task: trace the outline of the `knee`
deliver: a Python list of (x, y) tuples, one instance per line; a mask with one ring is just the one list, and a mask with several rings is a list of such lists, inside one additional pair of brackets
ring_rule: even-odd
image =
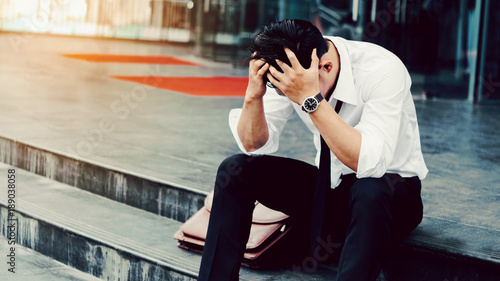
[(218, 172), (216, 173), (231, 176), (236, 176), (242, 173), (246, 165), (246, 164), (250, 163), (253, 157), (243, 154), (237, 154), (229, 157), (222, 161), (220, 165), (219, 164)]
[(243, 173), (247, 168), (246, 167), (252, 160), (253, 157), (243, 154), (237, 154), (227, 158), (223, 161), (221, 163), (218, 169), (216, 179), (215, 186), (216, 192), (218, 189), (222, 189), (229, 186), (235, 186), (230, 183), (234, 183), (235, 179), (240, 178)]
[(351, 186), (350, 196), (351, 206), (356, 205), (368, 208), (372, 210), (378, 206), (388, 206), (392, 197), (390, 190), (383, 178), (363, 178), (358, 180)]

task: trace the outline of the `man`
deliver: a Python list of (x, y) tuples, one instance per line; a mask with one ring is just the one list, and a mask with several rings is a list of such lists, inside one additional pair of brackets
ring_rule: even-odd
[[(408, 233), (418, 225), (422, 218), (422, 203), (420, 195), (420, 180), (428, 174), (421, 151), (415, 108), (410, 91), (411, 79), (403, 63), (393, 54), (381, 47), (369, 43), (349, 41), (336, 37), (323, 37), (317, 28), (307, 21), (297, 20), (286, 20), (269, 25), (254, 37), (250, 50), (253, 52), (249, 67), (249, 81), (242, 109), (234, 110), (230, 112), (230, 127), (241, 150), (245, 153), (228, 158), (219, 167), (208, 233), (198, 280), (238, 280), (239, 268), (248, 238), (255, 199), (271, 208), (288, 214), (312, 234), (309, 239), (299, 242), (304, 245), (310, 244), (312, 256), (323, 256), (315, 245), (326, 235), (344, 242), (339, 262), (337, 280), (377, 280), (390, 241)], [(294, 159), (270, 156), (278, 147), (280, 133), (295, 110), (314, 136), (314, 144), (318, 152), (315, 166)]]

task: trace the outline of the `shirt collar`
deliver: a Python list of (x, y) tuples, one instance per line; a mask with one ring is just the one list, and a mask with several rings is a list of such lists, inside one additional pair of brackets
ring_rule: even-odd
[(332, 97), (336, 99), (353, 105), (357, 105), (357, 98), (354, 85), (354, 81), (352, 71), (351, 63), (347, 49), (344, 42), (342, 38), (329, 36), (325, 36), (325, 38), (331, 41), (335, 46), (339, 54), (340, 60), (340, 72), (338, 76), (338, 80), (335, 89), (332, 94)]

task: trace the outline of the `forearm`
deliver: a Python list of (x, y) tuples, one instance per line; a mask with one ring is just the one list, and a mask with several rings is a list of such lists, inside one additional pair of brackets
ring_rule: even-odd
[(253, 99), (249, 98), (245, 98), (240, 118), (237, 127), (237, 131), (241, 142), (246, 151), (251, 152), (256, 150), (265, 145), (269, 137), (269, 133), (264, 111), (263, 102), (262, 98)]
[(341, 162), (357, 173), (358, 162), (361, 145), (361, 133), (346, 123), (342, 119), (324, 99), (320, 104), (319, 108), (314, 112), (310, 114), (311, 119), (318, 130), (331, 150)]

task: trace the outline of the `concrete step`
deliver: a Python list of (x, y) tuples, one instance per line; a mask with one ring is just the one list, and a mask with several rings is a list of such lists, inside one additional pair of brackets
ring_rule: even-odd
[[(69, 155), (0, 137), (0, 160), (50, 179), (77, 187), (122, 203), (145, 210), (151, 213), (170, 218), (169, 222), (176, 226), (169, 230), (172, 235), (179, 225), (202, 207), (206, 193), (192, 188), (178, 185), (109, 166), (77, 158)], [(434, 217), (425, 216), (422, 224), (406, 239), (399, 243), (394, 244), (388, 263), (385, 267), (384, 274), (391, 280), (452, 280), (456, 277), (466, 280), (497, 280), (500, 275), (500, 234), (498, 230), (467, 225)], [(431, 272), (437, 279), (426, 279)], [(399, 269), (404, 266), (404, 270)]]
[(203, 206), (207, 192), (163, 180), (157, 179), (130, 171), (95, 162), (87, 159), (82, 159), (76, 156), (8, 138), (0, 137), (0, 162), (11, 165), (59, 182), (64, 183), (143, 210), (179, 221), (184, 222)]
[[(84, 273), (30, 249), (21, 246), (8, 244), (9, 241), (4, 237), (0, 235), (0, 253), (3, 255), (13, 255), (13, 262), (6, 263), (4, 262), (0, 263), (0, 280), (17, 281), (66, 281), (70, 280), (75, 281), (98, 281), (99, 279), (89, 274)], [(10, 256), (7, 260), (11, 260)], [(14, 247), (13, 251), (10, 250)]]
[[(15, 170), (16, 180), (15, 207), (8, 209), (8, 191), (4, 188), (0, 190), (0, 225), (2, 236), (9, 238), (14, 237), (16, 244), (32, 249), (46, 256), (84, 272), (105, 280), (192, 280), (196, 278), (201, 258), (199, 254), (180, 249), (172, 236), (181, 224), (180, 222), (120, 203), (68, 185), (57, 182), (5, 164), (0, 164), (0, 174), (7, 175), (10, 168)], [(312, 273), (296, 270), (290, 267), (259, 271), (242, 268), (241, 280), (309, 280), (331, 280), (335, 275), (335, 268), (321, 268)], [(9, 211), (15, 219), (15, 231), (11, 236), (9, 227)]]

